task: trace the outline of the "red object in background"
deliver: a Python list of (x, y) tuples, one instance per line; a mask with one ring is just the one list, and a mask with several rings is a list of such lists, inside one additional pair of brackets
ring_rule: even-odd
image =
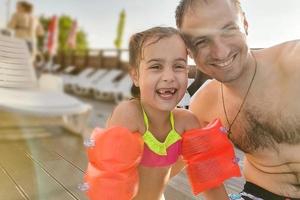
[(69, 47), (73, 49), (76, 48), (76, 43), (77, 27), (77, 22), (75, 19), (72, 24), (72, 26), (68, 36), (67, 44), (68, 46)]
[(58, 20), (57, 16), (53, 16), (51, 19), (51, 20), (48, 27), (47, 38), (47, 50), (50, 55), (52, 55), (56, 54), (57, 44), (58, 26)]

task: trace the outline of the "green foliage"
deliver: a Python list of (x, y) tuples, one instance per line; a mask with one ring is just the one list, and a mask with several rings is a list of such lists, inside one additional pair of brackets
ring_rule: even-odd
[(88, 49), (88, 43), (86, 39), (87, 39), (87, 35), (86, 34), (83, 30), (79, 30), (77, 33), (76, 41), (77, 47), (76, 45), (76, 49), (80, 51), (84, 51), (84, 50)]
[[(72, 19), (70, 16), (64, 15), (59, 17), (59, 21), (58, 24), (59, 28), (58, 39), (58, 51), (63, 51), (70, 50), (70, 47), (68, 47), (67, 43), (69, 32), (71, 31), (72, 25)], [(77, 30), (76, 39), (76, 50), (83, 51), (89, 48), (88, 42), (87, 41), (87, 37), (86, 33), (82, 30)], [(40, 16), (40, 21), (45, 31), (47, 31), (49, 23), (50, 23), (51, 17), (46, 18), (48, 17)], [(38, 41), (38, 46), (41, 50), (44, 45), (45, 41), (43, 38), (39, 38)]]
[(123, 9), (120, 14), (119, 16), (119, 20), (117, 28), (117, 34), (116, 38), (114, 42), (116, 48), (119, 49), (121, 48), (122, 43), (122, 39), (124, 31), (125, 22), (126, 14), (124, 9)]
[[(39, 20), (45, 32), (46, 32), (48, 28), (47, 28), (50, 22), (50, 18), (46, 18), (46, 17), (42, 15), (43, 16), (40, 16)], [(45, 44), (45, 40), (44, 36), (39, 36), (37, 39), (37, 46), (40, 52), (41, 51), (42, 51)]]
[(59, 32), (58, 39), (59, 43), (58, 48), (59, 51), (66, 50), (68, 50), (67, 42), (69, 33), (71, 31), (72, 25), (72, 18), (68, 16), (64, 15), (59, 18)]

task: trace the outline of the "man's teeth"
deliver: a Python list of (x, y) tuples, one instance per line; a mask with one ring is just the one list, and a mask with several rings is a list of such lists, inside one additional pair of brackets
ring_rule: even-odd
[(230, 60), (223, 62), (213, 64), (220, 67), (224, 67), (227, 66), (233, 62), (233, 56)]

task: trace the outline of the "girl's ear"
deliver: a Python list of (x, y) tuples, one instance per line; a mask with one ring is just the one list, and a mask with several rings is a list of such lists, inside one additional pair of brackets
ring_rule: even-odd
[(139, 87), (139, 83), (138, 79), (139, 81), (138, 69), (137, 69), (133, 67), (132, 66), (129, 72), (130, 75), (132, 79), (135, 86), (138, 87)]

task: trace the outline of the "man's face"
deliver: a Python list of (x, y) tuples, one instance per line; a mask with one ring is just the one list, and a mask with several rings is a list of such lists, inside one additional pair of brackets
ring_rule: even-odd
[(246, 36), (245, 31), (247, 23), (235, 6), (230, 0), (211, 0), (207, 3), (199, 1), (188, 10), (183, 18), (181, 30), (186, 36), (189, 42), (189, 48), (197, 66), (199, 67), (201, 71), (218, 80), (224, 82), (229, 82), (239, 78), (242, 73), (247, 59), (248, 49), (246, 42)]

